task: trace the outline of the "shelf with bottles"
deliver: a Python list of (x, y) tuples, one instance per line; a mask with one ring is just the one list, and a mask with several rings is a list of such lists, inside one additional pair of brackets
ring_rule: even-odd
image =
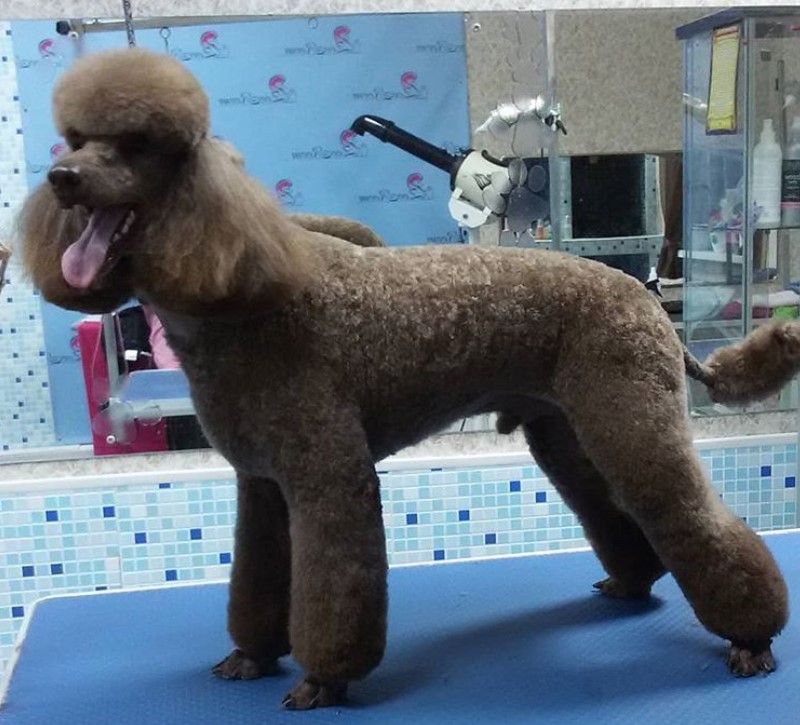
[(786, 130), (784, 144), (780, 143), (774, 127), (773, 119), (769, 117), (764, 118), (758, 141), (753, 148), (752, 157), (752, 189), (754, 226), (758, 230), (787, 229), (800, 227), (800, 114), (794, 117)]

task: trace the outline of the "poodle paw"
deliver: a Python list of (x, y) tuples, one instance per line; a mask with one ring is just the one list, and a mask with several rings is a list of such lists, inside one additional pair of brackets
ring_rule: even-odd
[(280, 670), (278, 660), (269, 658), (260, 660), (249, 658), (240, 649), (234, 649), (227, 657), (212, 668), (212, 673), (223, 679), (234, 680), (249, 680), (277, 674)]
[(593, 584), (593, 587), (603, 594), (610, 597), (620, 599), (642, 599), (647, 598), (650, 594), (650, 585), (642, 586), (635, 586), (621, 582), (613, 577), (609, 577)]
[(739, 677), (750, 677), (759, 673), (767, 674), (776, 670), (776, 663), (770, 647), (771, 642), (764, 645), (748, 645), (738, 646), (732, 643), (727, 662), (729, 668), (733, 674)]
[(299, 682), (289, 694), (284, 698), (282, 705), (287, 709), (294, 710), (305, 710), (333, 706), (339, 704), (344, 700), (347, 690), (347, 683), (332, 683), (324, 684), (305, 678)]

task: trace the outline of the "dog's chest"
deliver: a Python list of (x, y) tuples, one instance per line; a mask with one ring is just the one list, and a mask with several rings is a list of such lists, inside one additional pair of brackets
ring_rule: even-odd
[(169, 341), (180, 360), (189, 381), (196, 413), (212, 445), (240, 471), (256, 471), (261, 475), (270, 468), (272, 455), (264, 435), (265, 421), (273, 417), (271, 388), (277, 372), (255, 350), (262, 347), (254, 342), (262, 336), (258, 330), (232, 323), (212, 322), (159, 309), (157, 313), (162, 322)]

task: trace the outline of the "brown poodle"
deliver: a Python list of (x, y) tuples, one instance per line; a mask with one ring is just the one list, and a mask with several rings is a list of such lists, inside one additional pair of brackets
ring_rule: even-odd
[(47, 300), (71, 309), (100, 313), (136, 296), (154, 305), (190, 381), (195, 406), (208, 437), (237, 470), (239, 503), (228, 625), (236, 648), (214, 671), (224, 678), (251, 678), (275, 672), (279, 658), (291, 652), (307, 673), (284, 701), (292, 709), (331, 705), (342, 698), (350, 681), (365, 677), (383, 658), (386, 626), (386, 552), (375, 462), (463, 417), (498, 410), (505, 430), (522, 425), (534, 457), (578, 516), (608, 575), (597, 587), (612, 597), (643, 596), (667, 570), (674, 575), (705, 628), (732, 642), (729, 666), (739, 676), (774, 669), (771, 641), (787, 620), (787, 590), (774, 560), (758, 536), (724, 506), (705, 478), (687, 423), (685, 372), (704, 380), (719, 400), (740, 401), (765, 395), (785, 384), (800, 366), (800, 324), (784, 322), (765, 326), (702, 365), (687, 356), (667, 317), (640, 282), (598, 263), (548, 251), (463, 247), (369, 248), (380, 242), (359, 224), (338, 219), (288, 217), (246, 171), (228, 145), (208, 137), (209, 112), (206, 94), (185, 67), (168, 57), (137, 50), (109, 52), (83, 58), (64, 74), (55, 91), (55, 121), (70, 146), (29, 201), (20, 221), (27, 269)]

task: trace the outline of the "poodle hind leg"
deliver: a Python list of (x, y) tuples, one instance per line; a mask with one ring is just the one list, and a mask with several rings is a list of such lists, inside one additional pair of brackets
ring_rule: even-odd
[(525, 436), (535, 460), (570, 508), (575, 512), (598, 558), (609, 576), (593, 586), (604, 594), (618, 598), (638, 598), (647, 596), (653, 583), (665, 573), (665, 567), (637, 524), (612, 501), (610, 486), (585, 454), (564, 413), (554, 405), (539, 403), (532, 417), (527, 416), (523, 425)]
[(363, 678), (381, 662), (385, 646), (387, 607), (387, 562), (378, 477), (361, 426), (351, 420), (329, 422), (315, 421), (300, 430), (335, 431), (334, 435), (316, 437), (312, 447), (301, 434), (281, 444), (282, 468), (291, 486), (289, 494), (292, 549), (292, 579), (290, 628), (293, 656), (305, 669), (306, 675), (285, 698), (284, 706), (290, 709), (308, 709), (334, 705), (344, 698), (349, 682)]
[(771, 640), (784, 626), (788, 616), (787, 587), (773, 558), (763, 541), (741, 520), (725, 507), (707, 480), (695, 450), (686, 415), (682, 367), (676, 365), (674, 370), (662, 369), (660, 377), (621, 370), (605, 370), (602, 386), (595, 379), (573, 380), (563, 387), (561, 399), (578, 437), (590, 458), (612, 487), (615, 500), (636, 521), (668, 570), (672, 573), (701, 623), (710, 631), (732, 643), (729, 665), (735, 674), (746, 675), (772, 669)]
[(290, 651), (289, 636), (290, 548), (288, 515), (285, 501), (276, 481), (238, 475), (238, 502), (234, 557), (231, 576), (228, 610), (228, 629), (236, 648), (212, 669), (215, 674), (225, 679), (252, 679), (276, 673), (278, 669), (278, 659)]

